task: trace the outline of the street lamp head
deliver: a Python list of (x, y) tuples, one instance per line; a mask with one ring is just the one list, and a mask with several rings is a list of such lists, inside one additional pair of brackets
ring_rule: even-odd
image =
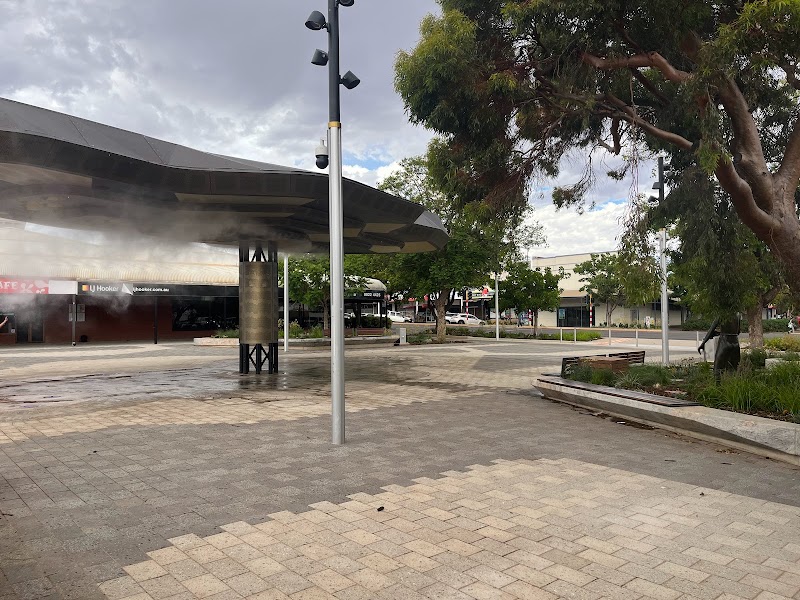
[(339, 0), (339, 4), (342, 6), (349, 7), (353, 6), (355, 0)]
[(661, 187), (661, 183), (660, 181), (656, 181), (652, 186), (652, 189), (657, 190), (659, 190)]
[(327, 26), (327, 23), (325, 17), (321, 12), (317, 11), (313, 11), (306, 21), (305, 26), (309, 29), (315, 31), (321, 30)]
[(351, 90), (358, 86), (361, 81), (352, 71), (348, 71), (341, 79), (341, 83), (346, 89)]
[(318, 66), (326, 66), (328, 62), (329, 58), (328, 53), (322, 50), (318, 49), (314, 53), (311, 63)]

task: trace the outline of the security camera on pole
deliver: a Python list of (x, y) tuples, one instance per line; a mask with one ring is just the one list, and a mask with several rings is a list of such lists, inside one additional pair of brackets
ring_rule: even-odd
[(344, 271), (342, 185), (342, 159), (340, 101), (340, 84), (351, 90), (361, 82), (350, 70), (342, 77), (339, 68), (339, 6), (351, 7), (355, 0), (328, 0), (328, 19), (319, 11), (312, 12), (305, 24), (307, 28), (316, 31), (327, 29), (329, 37), (328, 52), (317, 49), (313, 55), (312, 64), (323, 66), (327, 65), (329, 70), (329, 103), (328, 148), (325, 148), (324, 139), (315, 152), (317, 168), (328, 167), (328, 149), (330, 153), (329, 192), (330, 281), (331, 285), (331, 386), (332, 408), (332, 444), (343, 444), (345, 440), (344, 317)]

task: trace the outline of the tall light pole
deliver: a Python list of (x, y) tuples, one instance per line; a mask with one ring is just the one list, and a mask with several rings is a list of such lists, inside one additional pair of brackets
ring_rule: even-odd
[[(666, 228), (660, 229), (660, 257), (661, 279), (661, 301), (662, 345), (662, 365), (669, 366), (669, 315), (667, 281), (666, 254), (666, 245), (667, 237)], [(658, 159), (658, 181), (653, 185), (653, 189), (658, 189), (659, 195), (659, 205), (663, 205), (665, 197), (664, 168), (664, 158), (660, 156)]]
[(289, 348), (289, 272), (288, 265), (289, 255), (285, 253), (284, 258), (284, 352), (288, 352)]
[[(336, 445), (343, 444), (345, 440), (345, 385), (344, 362), (344, 271), (342, 185), (342, 155), (340, 101), (340, 84), (351, 90), (361, 82), (350, 70), (342, 77), (339, 68), (339, 6), (351, 7), (355, 0), (328, 0), (328, 20), (318, 11), (312, 12), (305, 24), (307, 28), (316, 31), (327, 28), (329, 39), (329, 51), (316, 50), (311, 63), (320, 66), (329, 66), (329, 104), (328, 147), (330, 154), (329, 187), (329, 222), (331, 309), (331, 387), (332, 409), (332, 443)], [(317, 167), (325, 168), (328, 162), (324, 147), (316, 149)]]

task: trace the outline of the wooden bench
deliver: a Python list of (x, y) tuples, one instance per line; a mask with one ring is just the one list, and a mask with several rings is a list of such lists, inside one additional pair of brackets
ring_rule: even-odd
[[(603, 359), (624, 359), (628, 365), (633, 364), (644, 364), (645, 355), (645, 351), (634, 351), (630, 352), (611, 353), (599, 355), (571, 357), (566, 357), (562, 358), (561, 373), (561, 377), (566, 377), (571, 369), (580, 362), (584, 361), (588, 362), (593, 361), (597, 361)], [(599, 367), (602, 368), (614, 368), (612, 367)]]

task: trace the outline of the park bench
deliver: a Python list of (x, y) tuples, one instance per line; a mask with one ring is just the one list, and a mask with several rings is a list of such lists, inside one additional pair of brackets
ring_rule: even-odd
[[(622, 358), (627, 365), (634, 364), (644, 364), (645, 351), (632, 351), (630, 352), (608, 353), (607, 354), (586, 356), (566, 357), (562, 358), (561, 373), (561, 377), (566, 377), (570, 369), (582, 361), (595, 362), (600, 366), (604, 358), (610, 364), (613, 362), (617, 362)], [(608, 361), (608, 359), (618, 359), (615, 361)], [(610, 366), (608, 368), (614, 368)]]

